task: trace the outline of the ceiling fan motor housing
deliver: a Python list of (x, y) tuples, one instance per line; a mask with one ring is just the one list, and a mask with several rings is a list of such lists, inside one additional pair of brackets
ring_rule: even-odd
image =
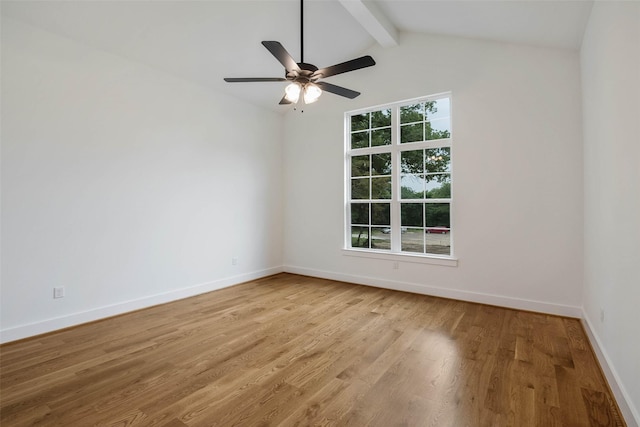
[(298, 82), (302, 84), (312, 82), (316, 80), (322, 76), (320, 75), (313, 76), (313, 73), (319, 69), (315, 65), (307, 63), (297, 63), (299, 70), (295, 70), (285, 71), (285, 75), (287, 79), (293, 81)]

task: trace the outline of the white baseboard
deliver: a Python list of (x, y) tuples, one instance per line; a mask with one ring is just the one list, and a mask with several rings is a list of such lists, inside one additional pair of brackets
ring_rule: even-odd
[(640, 427), (640, 412), (634, 405), (610, 359), (593, 327), (593, 323), (589, 318), (585, 310), (582, 313), (583, 324), (589, 340), (616, 400), (628, 427)]
[(15, 327), (0, 330), (0, 343), (5, 343), (69, 327), (74, 326), (157, 305), (186, 298), (224, 288), (248, 281), (265, 277), (282, 272), (282, 267), (273, 267), (266, 269), (242, 274), (171, 291), (101, 307), (82, 312), (78, 312), (63, 316), (49, 319)]
[(283, 270), (286, 272), (370, 286), (440, 297), (517, 309), (577, 318), (582, 318), (582, 307), (557, 304), (547, 302), (517, 298), (445, 288), (415, 283), (393, 281), (370, 277), (353, 275), (286, 265)]

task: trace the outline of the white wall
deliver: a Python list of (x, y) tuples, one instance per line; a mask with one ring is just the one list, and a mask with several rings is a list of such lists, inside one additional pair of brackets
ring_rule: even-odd
[[(6, 341), (213, 289), (279, 271), (282, 264), (282, 227), (281, 118), (276, 115), (135, 63), (88, 47), (3, 17), (2, 28), (2, 254), (1, 316), (2, 340)], [(66, 297), (55, 301), (52, 297), (55, 286), (65, 286)], [(238, 264), (232, 267), (233, 256), (238, 257)]]
[[(363, 91), (363, 95), (353, 101), (343, 100), (330, 94), (323, 94), (321, 102), (308, 106), (304, 114), (290, 114), (286, 117), (285, 176), (285, 268), (290, 271), (445, 296), (576, 316), (580, 315), (582, 280), (582, 174), (581, 105), (578, 53), (574, 51), (546, 49), (458, 38), (403, 34), (398, 47), (369, 51), (377, 62), (377, 66), (332, 78), (333, 83)], [(455, 255), (460, 259), (457, 267), (401, 262), (398, 271), (392, 268), (393, 262), (343, 256), (343, 113), (350, 110), (437, 93), (452, 90), (453, 126), (453, 176)]]
[[(638, 328), (640, 324), (640, 272), (638, 264), (640, 260), (640, 2), (595, 2), (583, 42), (581, 54), (584, 126), (584, 233), (585, 239), (584, 258), (584, 315), (595, 340), (606, 359), (605, 368), (610, 368), (609, 375), (618, 378), (612, 385), (621, 387), (617, 391), (618, 401), (630, 403), (625, 416), (631, 426), (631, 412), (635, 420), (635, 425), (640, 425), (640, 344)], [(604, 321), (600, 320), (603, 311)]]

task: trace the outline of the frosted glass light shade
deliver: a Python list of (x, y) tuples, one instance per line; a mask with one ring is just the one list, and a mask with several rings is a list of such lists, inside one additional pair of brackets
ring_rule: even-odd
[(301, 86), (297, 83), (293, 83), (289, 84), (285, 89), (285, 98), (292, 103), (297, 103), (300, 95), (301, 90)]
[(309, 104), (314, 102), (318, 100), (318, 99), (322, 93), (322, 90), (316, 85), (312, 83), (309, 83), (305, 86), (304, 91), (304, 100), (305, 104)]

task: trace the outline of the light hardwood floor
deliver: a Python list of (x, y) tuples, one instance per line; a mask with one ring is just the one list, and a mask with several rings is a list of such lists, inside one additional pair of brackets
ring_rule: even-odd
[(104, 425), (133, 426), (290, 426), (305, 425), (376, 426), (607, 426), (624, 425), (578, 320), (342, 283), (288, 274), (281, 274), (238, 286), (50, 334), (0, 346), (1, 426), (41, 425), (78, 426)]

